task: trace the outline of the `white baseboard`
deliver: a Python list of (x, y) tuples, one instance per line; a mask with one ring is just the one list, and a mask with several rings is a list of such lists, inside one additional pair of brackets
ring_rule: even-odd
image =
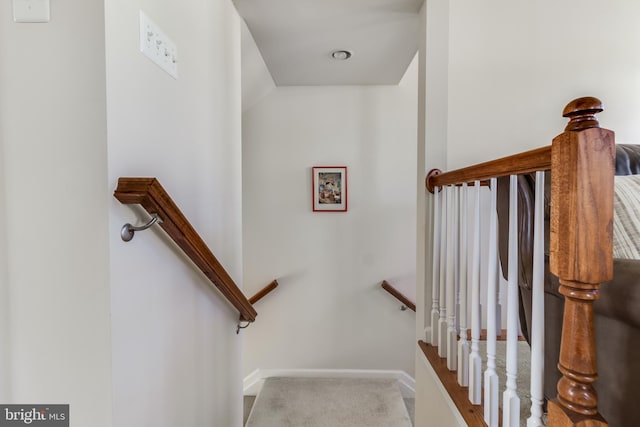
[(415, 398), (415, 379), (403, 371), (397, 370), (379, 370), (327, 369), (257, 369), (247, 376), (244, 380), (244, 395), (250, 396), (258, 394), (266, 378), (273, 377), (294, 377), (317, 378), (364, 378), (387, 379), (395, 379), (399, 382), (401, 393), (403, 398)]

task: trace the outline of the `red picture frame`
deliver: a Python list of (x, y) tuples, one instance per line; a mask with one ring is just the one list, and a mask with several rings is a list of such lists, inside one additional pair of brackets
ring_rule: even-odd
[(312, 169), (312, 208), (314, 212), (347, 212), (348, 205), (347, 170), (347, 166), (314, 166)]

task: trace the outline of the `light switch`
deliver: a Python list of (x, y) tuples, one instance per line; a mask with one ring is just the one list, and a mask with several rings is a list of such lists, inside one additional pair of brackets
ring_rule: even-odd
[(50, 0), (13, 0), (13, 13), (15, 22), (24, 23), (45, 23), (50, 21)]
[(178, 78), (177, 65), (177, 45), (146, 15), (140, 10), (140, 49), (142, 53), (150, 59), (171, 76), (176, 79)]

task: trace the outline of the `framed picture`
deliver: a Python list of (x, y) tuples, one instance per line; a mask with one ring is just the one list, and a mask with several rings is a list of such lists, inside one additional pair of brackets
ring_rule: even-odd
[(313, 176), (312, 180), (313, 208), (314, 212), (347, 212), (347, 166), (319, 166), (317, 167), (312, 167)]

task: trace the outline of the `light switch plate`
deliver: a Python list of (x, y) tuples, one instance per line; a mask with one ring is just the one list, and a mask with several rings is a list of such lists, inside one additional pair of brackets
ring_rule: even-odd
[(13, 13), (14, 21), (20, 23), (45, 23), (50, 21), (50, 0), (13, 0)]
[(175, 44), (147, 15), (140, 11), (140, 48), (141, 52), (174, 78), (178, 79), (177, 64), (177, 48)]

